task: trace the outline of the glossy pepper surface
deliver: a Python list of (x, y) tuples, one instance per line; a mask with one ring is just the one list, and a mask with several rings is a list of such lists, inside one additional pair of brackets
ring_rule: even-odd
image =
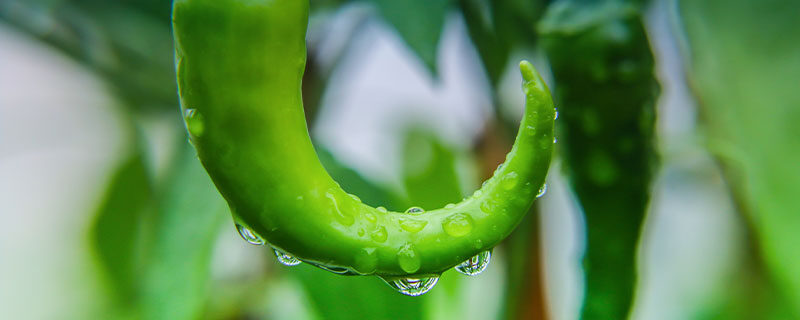
[(555, 111), (548, 88), (530, 63), (520, 63), (526, 100), (526, 109), (514, 145), (505, 162), (480, 190), (461, 202), (434, 210), (413, 209), (406, 212), (393, 212), (369, 206), (342, 190), (323, 168), (315, 152), (307, 129), (302, 106), (301, 85), (306, 56), (305, 36), (308, 22), (308, 2), (299, 0), (180, 0), (174, 2), (173, 13), (179, 93), (188, 132), (199, 158), (230, 207), (235, 221), (272, 246), (301, 260), (338, 273), (363, 275), (374, 274), (385, 278), (436, 275), (494, 246), (510, 234), (526, 213), (542, 187), (551, 160)]

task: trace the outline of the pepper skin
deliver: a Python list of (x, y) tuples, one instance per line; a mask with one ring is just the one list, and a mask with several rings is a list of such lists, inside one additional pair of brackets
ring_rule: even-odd
[(188, 131), (202, 163), (231, 208), (236, 222), (247, 227), (274, 247), (309, 263), (343, 274), (378, 275), (386, 278), (435, 276), (482, 251), (489, 250), (510, 234), (531, 206), (543, 184), (551, 160), (555, 111), (548, 88), (530, 63), (520, 63), (526, 100), (526, 110), (514, 145), (505, 163), (485, 185), (469, 198), (445, 208), (414, 213), (392, 212), (368, 206), (340, 188), (319, 162), (308, 133), (301, 100), (301, 84), (306, 55), (305, 37), (308, 20), (308, 0), (177, 0), (172, 7), (179, 91)]

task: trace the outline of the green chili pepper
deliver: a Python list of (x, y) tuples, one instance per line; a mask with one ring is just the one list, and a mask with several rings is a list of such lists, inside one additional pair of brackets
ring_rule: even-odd
[(551, 4), (539, 27), (542, 34), (542, 43), (548, 55), (558, 87), (555, 92), (561, 108), (559, 139), (566, 142), (562, 148), (566, 170), (585, 215), (587, 240), (584, 264), (586, 290), (581, 319), (626, 319), (633, 301), (636, 278), (636, 250), (648, 203), (656, 154), (653, 137), (655, 129), (655, 101), (658, 94), (658, 86), (654, 72), (654, 60), (638, 8), (624, 1), (609, 0), (587, 3), (576, 0), (562, 0)]
[(336, 273), (381, 276), (405, 293), (414, 295), (417, 287), (429, 287), (440, 273), (490, 249), (511, 233), (535, 200), (549, 167), (553, 145), (554, 108), (547, 86), (529, 62), (520, 63), (527, 108), (515, 143), (504, 164), (484, 186), (462, 202), (429, 212), (415, 207), (405, 212), (393, 212), (363, 204), (356, 196), (346, 193), (328, 174), (319, 162), (308, 134), (301, 101), (301, 83), (306, 56), (305, 37), (308, 20), (308, 0), (180, 0), (174, 2), (173, 13), (179, 93), (188, 131), (199, 158), (230, 207), (243, 235), (254, 243), (269, 242), (285, 264), (307, 262)]

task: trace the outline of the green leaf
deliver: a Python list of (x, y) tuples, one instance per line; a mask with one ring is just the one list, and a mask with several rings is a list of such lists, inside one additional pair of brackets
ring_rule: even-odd
[(451, 0), (367, 0), (374, 3), (380, 13), (387, 22), (392, 25), (411, 50), (415, 53), (434, 76), (438, 75), (437, 68), (437, 59), (438, 45), (449, 6)]
[(377, 277), (354, 276), (348, 277), (337, 275), (306, 264), (301, 265), (289, 271), (300, 280), (317, 311), (317, 314), (324, 315), (325, 320), (347, 320), (355, 318), (380, 320), (407, 319), (423, 319), (419, 297), (408, 297), (396, 292)]
[(379, 185), (366, 179), (357, 172), (339, 161), (326, 149), (317, 142), (316, 147), (317, 155), (328, 173), (339, 183), (343, 189), (350, 193), (358, 196), (362, 202), (371, 206), (383, 206), (390, 210), (404, 210), (408, 202), (404, 197), (390, 190), (384, 186)]
[(91, 242), (98, 257), (98, 261), (106, 272), (118, 305), (132, 305), (137, 296), (138, 286), (137, 279), (139, 278), (142, 265), (142, 251), (143, 223), (144, 217), (151, 215), (153, 208), (153, 197), (147, 170), (141, 153), (134, 151), (115, 171), (112, 177), (103, 200), (97, 212), (95, 221), (90, 232)]
[[(155, 219), (149, 257), (142, 285), (142, 313), (144, 319), (195, 319), (200, 317), (209, 294), (211, 252), (222, 225), (231, 219), (225, 202), (194, 155), (194, 151), (188, 148), (177, 158), (172, 171), (173, 175), (168, 181), (163, 191), (158, 215)], [(231, 224), (227, 229), (232, 233), (234, 229)]]
[(403, 178), (407, 193), (412, 205), (428, 209), (440, 208), (449, 203), (454, 203), (460, 201), (462, 197), (459, 181), (456, 169), (456, 162), (455, 153), (438, 140), (430, 133), (412, 129), (406, 135), (403, 156)]
[(173, 108), (177, 105), (176, 86), (173, 61), (172, 39), (170, 35), (170, 2), (155, 0), (113, 2), (96, 0), (7, 0), (0, 8), (0, 20), (52, 46), (107, 79), (119, 95), (125, 99), (125, 106), (147, 109), (168, 107)]
[(511, 50), (517, 47), (529, 47), (535, 44), (537, 37), (535, 30), (535, 25), (543, 11), (544, 5), (543, 0), (460, 0), (459, 4), (471, 39), (477, 50), (491, 84), (496, 87), (506, 69)]
[(800, 188), (800, 125), (800, 91), (798, 85), (800, 74), (800, 31), (797, 24), (800, 2), (773, 0), (758, 1), (736, 0), (728, 1), (713, 0), (709, 1), (680, 1), (680, 15), (688, 42), (689, 77), (702, 108), (703, 120), (707, 127), (710, 148), (722, 163), (741, 206), (747, 217), (772, 281), (786, 298), (794, 312), (793, 318), (800, 318), (800, 257), (798, 250), (800, 243), (800, 199), (797, 195)]

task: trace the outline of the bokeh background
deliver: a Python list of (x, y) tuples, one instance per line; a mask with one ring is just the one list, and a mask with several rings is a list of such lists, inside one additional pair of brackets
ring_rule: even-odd
[(249, 245), (238, 236), (226, 207), (197, 160), (188, 142), (176, 98), (169, 0), (0, 0), (0, 319), (750, 319), (800, 319), (800, 107), (800, 2), (789, 0), (636, 1), (458, 0), (311, 0), (308, 65), (304, 81), (304, 99), (310, 131), (323, 164), (348, 192), (358, 195), (364, 202), (400, 211), (412, 205), (433, 209), (472, 193), (506, 156), (523, 109), (517, 61), (529, 58), (545, 76), (558, 106), (556, 154), (545, 193), (516, 232), (493, 252), (491, 266), (476, 278), (447, 271), (433, 290), (421, 297), (404, 297), (375, 277), (340, 277), (306, 265), (290, 268), (280, 265), (268, 248)]

